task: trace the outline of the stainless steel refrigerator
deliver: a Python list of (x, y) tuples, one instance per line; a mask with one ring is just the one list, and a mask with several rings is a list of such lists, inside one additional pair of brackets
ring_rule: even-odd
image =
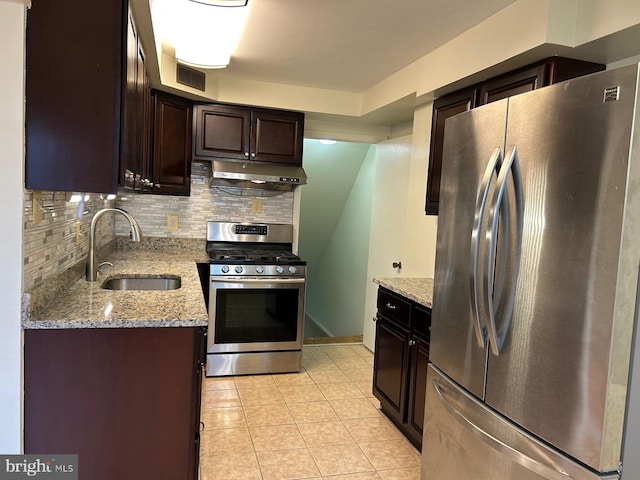
[(640, 122), (637, 64), (572, 80), (486, 105), (447, 120), (441, 185), (430, 353), (423, 443), (421, 479), (454, 480), (574, 480), (605, 478), (639, 479), (640, 472), (624, 472), (623, 441), (631, 429), (628, 417), (640, 409), (640, 400), (628, 394), (637, 310), (640, 251)]

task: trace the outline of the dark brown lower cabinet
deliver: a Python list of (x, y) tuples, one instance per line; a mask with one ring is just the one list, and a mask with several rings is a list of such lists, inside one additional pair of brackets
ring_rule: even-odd
[(414, 344), (412, 347), (410, 365), (411, 363), (409, 386), (407, 417), (406, 423), (407, 423), (406, 435), (417, 448), (421, 449), (424, 418), (424, 414), (427, 378), (427, 366), (429, 362), (429, 343), (423, 340), (418, 337), (414, 337)]
[(172, 328), (71, 329), (25, 330), (24, 397), (24, 445), (26, 454), (78, 454), (79, 478), (95, 480), (152, 478), (156, 480), (197, 479), (200, 412), (200, 393), (204, 330), (198, 327)]
[(374, 364), (373, 393), (380, 402), (383, 413), (394, 423), (420, 451), (422, 444), (427, 366), (429, 359), (429, 333), (431, 313), (429, 309), (380, 287), (378, 294), (378, 312), (377, 319)]
[(376, 328), (376, 336), (374, 366), (374, 395), (380, 400), (383, 412), (397, 424), (403, 424), (406, 413), (406, 388), (408, 376), (409, 358), (409, 329), (400, 328), (384, 317), (378, 316)]

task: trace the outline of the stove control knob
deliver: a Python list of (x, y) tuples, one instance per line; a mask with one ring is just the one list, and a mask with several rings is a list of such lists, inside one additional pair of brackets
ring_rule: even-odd
[(221, 267), (221, 271), (226, 274), (227, 273), (229, 272), (229, 266), (225, 265)]
[(280, 266), (277, 266), (276, 269), (276, 271), (278, 274), (282, 274), (284, 271), (284, 267)]
[(256, 272), (260, 274), (262, 274), (264, 271), (264, 267), (262, 266), (257, 266), (256, 268)]
[(236, 266), (235, 268), (235, 272), (239, 274), (241, 274), (243, 271), (243, 267), (241, 266)]
[(288, 272), (292, 274), (295, 274), (297, 270), (295, 266), (291, 266), (288, 268)]

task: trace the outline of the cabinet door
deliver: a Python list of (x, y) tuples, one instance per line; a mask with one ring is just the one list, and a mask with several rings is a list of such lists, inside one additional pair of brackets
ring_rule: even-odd
[(137, 33), (130, 10), (127, 16), (126, 66), (123, 101), (123, 112), (120, 155), (120, 185), (126, 188), (135, 188), (136, 182), (140, 178), (141, 170), (136, 153), (136, 136), (137, 104), (136, 106), (137, 88), (138, 50), (137, 39)]
[(476, 103), (476, 96), (477, 90), (475, 86), (449, 95), (434, 101), (433, 110), (431, 137), (427, 183), (426, 200), (425, 210), (428, 215), (432, 214), (437, 216), (439, 206), (440, 186), (443, 150), (445, 123), (446, 119), (475, 107)]
[(144, 120), (143, 145), (142, 172), (143, 177), (141, 189), (146, 192), (151, 191), (153, 187), (152, 176), (153, 135), (154, 119), (154, 109), (151, 86), (148, 74), (145, 68), (144, 84), (143, 88), (144, 94), (143, 93), (144, 106), (142, 109), (142, 113)]
[(401, 328), (379, 315), (376, 327), (376, 339), (374, 363), (373, 394), (380, 400), (383, 410), (388, 416), (398, 424), (403, 424), (406, 410), (407, 381), (409, 362), (409, 335), (408, 330)]
[(422, 445), (422, 438), (424, 419), (425, 400), (427, 383), (427, 368), (429, 361), (429, 344), (420, 338), (414, 337), (412, 340), (412, 347), (411, 352), (408, 402), (407, 423), (408, 427), (407, 432), (407, 436), (416, 447), (420, 450)]
[(193, 452), (190, 456), (190, 461), (189, 472), (193, 472), (193, 480), (199, 479), (200, 438), (200, 433), (203, 429), (201, 423), (201, 412), (202, 384), (205, 367), (206, 355), (206, 336), (207, 332), (206, 328), (196, 328), (195, 333), (194, 364), (196, 365), (193, 378), (192, 399), (192, 416), (191, 424), (194, 429), (194, 437)]
[(548, 76), (549, 74), (549, 84), (553, 84), (581, 76), (601, 71), (606, 70), (606, 65), (602, 64), (573, 59), (562, 57), (553, 57), (547, 60), (549, 67)]
[(545, 63), (540, 64), (497, 77), (482, 84), (478, 104), (482, 105), (515, 95), (531, 91), (549, 84), (549, 65)]
[(193, 159), (210, 159), (214, 157), (237, 159), (249, 159), (249, 149), (251, 117), (250, 108), (227, 105), (196, 105), (194, 111), (194, 123), (195, 127), (193, 143)]
[(304, 122), (304, 114), (297, 112), (278, 111), (262, 109), (254, 109), (252, 113), (251, 146), (251, 160), (267, 162), (286, 163), (298, 165), (302, 165), (302, 153)]
[(27, 13), (26, 36), (26, 144), (25, 179), (27, 188), (39, 190), (97, 192), (115, 192), (118, 185), (120, 154), (121, 100), (126, 62), (124, 46), (127, 17), (126, 3), (119, 0), (104, 2), (87, 2), (83, 0), (57, 0), (53, 2), (35, 2)]
[(139, 40), (137, 46), (136, 77), (136, 106), (135, 129), (135, 150), (136, 182), (134, 186), (135, 189), (147, 191), (151, 188), (150, 176), (151, 136), (152, 108), (150, 94), (150, 86), (146, 66), (145, 53)]
[(24, 453), (77, 453), (81, 459), (82, 478), (96, 480), (128, 480), (151, 479), (160, 480), (195, 479), (197, 416), (198, 399), (193, 397), (199, 388), (195, 362), (202, 333), (197, 328), (175, 328), (87, 329), (25, 330), (24, 389)]
[(153, 176), (153, 193), (181, 195), (189, 195), (190, 191), (192, 105), (190, 100), (156, 91), (154, 95), (154, 144), (152, 168)]
[(528, 92), (546, 86), (573, 78), (603, 70), (605, 69), (605, 65), (557, 56), (512, 72), (494, 78), (482, 84), (478, 104), (482, 105), (518, 94)]

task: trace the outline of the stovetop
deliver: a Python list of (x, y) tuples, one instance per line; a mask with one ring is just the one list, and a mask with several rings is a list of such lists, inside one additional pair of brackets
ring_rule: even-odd
[(207, 249), (210, 259), (210, 276), (261, 277), (303, 277), (306, 272), (306, 262), (292, 252), (293, 230), (292, 225), (278, 224), (260, 224), (217, 222), (210, 221), (207, 225)]
[(249, 250), (231, 249), (227, 250), (221, 249), (209, 250), (210, 263), (221, 264), (254, 264), (273, 265), (290, 264), (299, 265), (306, 264), (298, 256), (289, 251), (277, 250)]

